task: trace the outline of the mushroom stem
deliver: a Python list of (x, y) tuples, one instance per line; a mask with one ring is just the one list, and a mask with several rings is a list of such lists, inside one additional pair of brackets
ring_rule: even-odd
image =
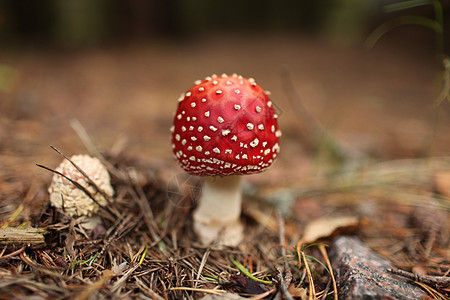
[(241, 206), (241, 176), (226, 176), (224, 177), (206, 177), (202, 190), (199, 205), (193, 215), (194, 221), (194, 230), (202, 243), (208, 245), (215, 241), (222, 245), (231, 246), (235, 246), (241, 242), (243, 237), (243, 228), (240, 222)]

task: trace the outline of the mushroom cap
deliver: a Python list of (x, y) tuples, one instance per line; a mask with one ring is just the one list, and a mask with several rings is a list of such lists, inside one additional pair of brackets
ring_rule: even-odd
[[(70, 216), (90, 216), (98, 211), (99, 206), (81, 190), (68, 180), (62, 176), (54, 174), (51, 185), (48, 190), (50, 195), (50, 199), (51, 205), (62, 210)], [(74, 155), (69, 159), (74, 163), (103, 191), (109, 196), (112, 196), (114, 192), (110, 182), (110, 176), (103, 164), (96, 158), (91, 157), (87, 155)], [(55, 170), (63, 174), (87, 189), (97, 202), (103, 206), (107, 204), (107, 200), (99, 193), (97, 193), (94, 187), (89, 185), (87, 180), (68, 160), (64, 160)]]
[(172, 150), (181, 167), (190, 174), (201, 176), (221, 176), (251, 174), (260, 172), (271, 166), (280, 151), (279, 142), (280, 132), (274, 107), (267, 94), (252, 78), (247, 79), (235, 74), (228, 76), (224, 74), (220, 76), (207, 77), (202, 81), (196, 81), (194, 86), (184, 93), (180, 97), (172, 128)]

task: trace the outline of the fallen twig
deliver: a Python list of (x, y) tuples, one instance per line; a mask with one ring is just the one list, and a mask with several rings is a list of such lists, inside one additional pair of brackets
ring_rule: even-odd
[(35, 249), (44, 247), (46, 245), (44, 235), (48, 233), (47, 229), (39, 228), (22, 228), (8, 227), (6, 228), (0, 228), (0, 245), (20, 245), (20, 246), (24, 245), (31, 248)]
[(421, 275), (414, 273), (413, 273), (399, 269), (388, 269), (388, 271), (394, 274), (402, 276), (415, 281), (420, 282), (437, 287), (438, 288), (445, 288), (450, 287), (450, 277), (435, 276), (427, 275)]
[(290, 284), (292, 280), (292, 273), (288, 262), (286, 258), (287, 254), (286, 249), (283, 245), (285, 245), (285, 231), (284, 220), (280, 212), (278, 210), (277, 216), (279, 235), (280, 245), (282, 245), (281, 250), (281, 256), (284, 262), (284, 277), (283, 273), (279, 267), (277, 267), (278, 273), (278, 277), (280, 281), (280, 288), (282, 293), (288, 300), (292, 300), (294, 299), (290, 294), (288, 290)]

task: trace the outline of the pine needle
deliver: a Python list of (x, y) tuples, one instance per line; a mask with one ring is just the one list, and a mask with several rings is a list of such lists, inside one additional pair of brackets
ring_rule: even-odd
[(230, 258), (230, 260), (244, 275), (253, 280), (264, 284), (271, 284), (274, 282), (270, 281), (262, 280), (252, 275), (241, 263), (237, 261), (232, 258)]

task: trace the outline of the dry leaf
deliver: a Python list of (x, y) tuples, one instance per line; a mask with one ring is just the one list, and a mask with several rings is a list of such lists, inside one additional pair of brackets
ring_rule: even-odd
[(74, 227), (74, 221), (71, 221), (68, 232), (66, 235), (65, 247), (67, 251), (72, 258), (74, 258), (76, 255), (74, 248), (74, 246), (76, 239), (76, 233)]
[(116, 258), (114, 258), (113, 263), (112, 270), (114, 275), (121, 275), (127, 268), (128, 270), (128, 263), (125, 261), (118, 265), (116, 261)]
[(243, 293), (252, 295), (256, 295), (264, 293), (268, 291), (267, 287), (266, 286), (251, 279), (247, 277), (240, 275), (232, 275), (230, 279), (230, 281), (235, 289), (238, 290)]
[(310, 244), (315, 242), (321, 239), (327, 238), (333, 235), (338, 231), (347, 231), (356, 228), (359, 224), (359, 218), (355, 216), (346, 216), (344, 217), (333, 217), (335, 218), (326, 217), (317, 219), (307, 224), (303, 236), (299, 242), (299, 243), (304, 244)]
[(295, 286), (294, 284), (291, 284), (288, 289), (288, 291), (292, 297), (296, 298), (297, 299), (304, 300), (308, 299), (307, 290), (308, 289), (296, 287)]

